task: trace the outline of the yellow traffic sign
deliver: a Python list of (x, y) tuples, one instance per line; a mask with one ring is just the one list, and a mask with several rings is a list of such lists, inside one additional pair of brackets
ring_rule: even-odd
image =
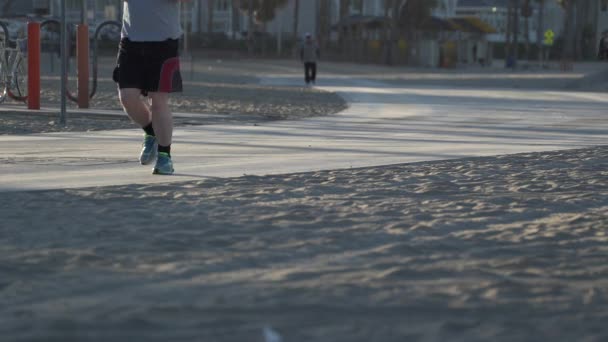
[(545, 45), (552, 45), (554, 44), (554, 40), (555, 34), (552, 29), (548, 29), (544, 34), (544, 41), (543, 41)]

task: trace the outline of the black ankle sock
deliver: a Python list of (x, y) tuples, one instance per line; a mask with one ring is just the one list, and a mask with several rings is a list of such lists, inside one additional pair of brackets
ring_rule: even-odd
[(167, 146), (164, 146), (158, 145), (158, 152), (162, 152), (166, 153), (170, 156), (171, 149), (171, 145)]
[(143, 129), (147, 135), (155, 136), (155, 133), (153, 128), (152, 123), (151, 123), (144, 127), (143, 128)]

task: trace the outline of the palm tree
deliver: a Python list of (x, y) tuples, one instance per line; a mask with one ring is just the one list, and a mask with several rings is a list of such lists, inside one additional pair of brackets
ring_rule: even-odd
[(271, 21), (275, 18), (276, 14), (276, 10), (280, 8), (285, 6), (288, 2), (288, 0), (249, 0), (246, 2), (240, 1), (238, 2), (240, 10), (246, 11), (250, 14), (255, 21), (263, 23)]
[(247, 11), (249, 20), (248, 27), (248, 48), (250, 55), (253, 53), (253, 32), (255, 23), (262, 23), (265, 28), (266, 24), (274, 19), (276, 15), (276, 10), (285, 6), (288, 2), (288, 0), (249, 0), (245, 3), (239, 0), (238, 5), (241, 10)]

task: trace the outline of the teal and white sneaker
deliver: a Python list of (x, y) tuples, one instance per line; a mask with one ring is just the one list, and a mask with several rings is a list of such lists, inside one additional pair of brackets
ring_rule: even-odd
[(172, 175), (174, 172), (173, 164), (171, 158), (169, 154), (164, 152), (159, 152), (157, 157), (156, 164), (153, 170), (153, 174), (162, 175)]
[(147, 135), (146, 133), (142, 146), (142, 150), (140, 156), (140, 163), (143, 165), (147, 165), (153, 162), (157, 156), (157, 152), (158, 146), (157, 140), (155, 136)]

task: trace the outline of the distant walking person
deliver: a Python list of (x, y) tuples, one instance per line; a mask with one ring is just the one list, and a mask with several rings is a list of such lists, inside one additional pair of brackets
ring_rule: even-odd
[(317, 66), (318, 59), (320, 58), (320, 51), (318, 46), (312, 38), (311, 33), (306, 33), (305, 40), (302, 45), (300, 51), (300, 60), (304, 63), (305, 79), (306, 84), (309, 85), (312, 81), (313, 85), (316, 82)]
[[(116, 67), (113, 74), (113, 79), (118, 84), (120, 101), (126, 112), (133, 121), (142, 127), (145, 132), (143, 146), (139, 160), (142, 165), (147, 165), (157, 160), (153, 169), (153, 174), (169, 175), (174, 173), (171, 151), (173, 129), (173, 118), (168, 103), (170, 93), (182, 91), (182, 81), (180, 73), (178, 52), (179, 46), (178, 41), (182, 34), (180, 19), (179, 2), (189, 0), (124, 0), (123, 23)], [(149, 97), (149, 103), (145, 98)]]
[(475, 65), (478, 61), (478, 49), (477, 44), (474, 44), (472, 50), (473, 65), (474, 63)]
[(608, 32), (604, 31), (606, 32), (603, 32), (601, 39), (600, 37), (598, 52), (598, 58), (602, 60), (607, 60), (608, 58)]

